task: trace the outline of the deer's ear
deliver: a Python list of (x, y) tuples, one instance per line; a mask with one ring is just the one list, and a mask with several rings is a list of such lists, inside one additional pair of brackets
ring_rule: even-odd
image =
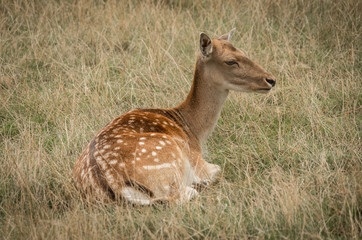
[(220, 40), (232, 41), (231, 40), (231, 38), (234, 33), (236, 29), (234, 27), (230, 32), (223, 35), (218, 38)]
[(202, 55), (206, 57), (210, 56), (210, 53), (211, 55), (213, 49), (212, 48), (212, 42), (210, 38), (204, 33), (202, 33), (204, 32), (200, 33), (200, 50)]

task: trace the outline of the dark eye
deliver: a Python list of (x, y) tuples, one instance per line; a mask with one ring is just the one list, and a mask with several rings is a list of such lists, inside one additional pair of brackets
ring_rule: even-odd
[(225, 62), (227, 65), (231, 65), (229, 66), (236, 64), (238, 66), (240, 65), (235, 61), (227, 61)]

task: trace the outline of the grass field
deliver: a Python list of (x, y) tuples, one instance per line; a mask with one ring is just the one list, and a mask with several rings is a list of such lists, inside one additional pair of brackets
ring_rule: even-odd
[[(362, 2), (358, 0), (336, 1), (332, 0), (180, 1), (40, 1), (0, 0), (0, 236), (4, 239), (263, 239), (362, 239), (362, 146), (361, 141), (362, 97), (361, 28)], [(232, 42), (251, 58), (277, 77), (277, 87), (267, 95), (231, 92), (224, 107), (216, 129), (208, 143), (208, 161), (222, 166), (222, 173), (215, 184), (200, 193), (200, 197), (184, 205), (133, 207), (126, 205), (85, 205), (72, 183), (72, 169), (83, 148), (104, 125), (122, 113), (138, 107), (173, 107), (182, 101), (190, 89), (195, 59), (198, 52), (198, 37), (202, 30), (214, 38), (233, 28), (237, 29)]]

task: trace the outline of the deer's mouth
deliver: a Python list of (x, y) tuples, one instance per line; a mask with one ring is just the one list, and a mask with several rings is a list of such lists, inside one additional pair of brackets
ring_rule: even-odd
[(257, 92), (263, 93), (267, 93), (273, 88), (260, 88), (262, 89), (258, 89)]

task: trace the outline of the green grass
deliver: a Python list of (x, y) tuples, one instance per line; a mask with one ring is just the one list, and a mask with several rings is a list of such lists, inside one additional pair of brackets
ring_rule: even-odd
[[(359, 0), (342, 1), (320, 0), (289, 1), (285, 0), (269, 1), (80, 1), (0, 1), (0, 236), (6, 239), (249, 239), (360, 239), (362, 235), (362, 174), (361, 127), (362, 113), (361, 14), (362, 4)], [(126, 205), (85, 205), (73, 185), (71, 171), (76, 160), (87, 143), (105, 124), (122, 113), (137, 107), (172, 107), (181, 102), (189, 90), (198, 47), (199, 32), (204, 31), (215, 38), (233, 28), (237, 29), (232, 43), (246, 52), (248, 56), (276, 76), (278, 81), (275, 89), (268, 95), (231, 93), (224, 107), (217, 127), (208, 143), (208, 161), (221, 165), (222, 173), (215, 184), (201, 193), (199, 198), (180, 206), (133, 207)]]

